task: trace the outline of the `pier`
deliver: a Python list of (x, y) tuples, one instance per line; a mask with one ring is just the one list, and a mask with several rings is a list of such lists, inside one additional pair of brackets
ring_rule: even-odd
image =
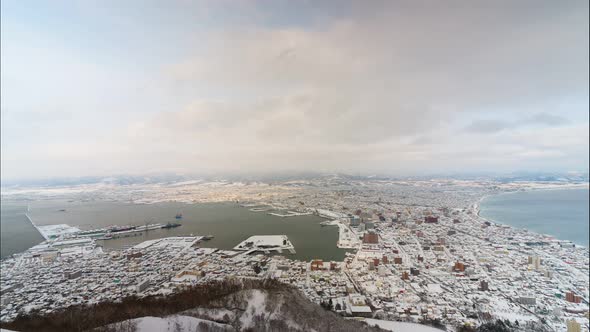
[(287, 211), (287, 213), (286, 214), (282, 214), (274, 212), (269, 213), (267, 214), (271, 215), (284, 218), (286, 217), (301, 216), (310, 215), (313, 213), (309, 212), (301, 212)]
[(252, 236), (238, 244), (234, 249), (235, 250), (245, 251), (245, 254), (249, 254), (254, 252), (259, 251), (269, 254), (274, 251), (281, 253), (284, 251), (288, 251), (293, 254), (296, 252), (294, 247), (286, 235), (259, 235), (257, 236)]

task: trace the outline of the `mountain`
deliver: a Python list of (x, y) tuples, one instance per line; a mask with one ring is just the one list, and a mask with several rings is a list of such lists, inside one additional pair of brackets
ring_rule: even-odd
[(268, 331), (300, 332), (307, 331), (339, 331), (344, 332), (385, 331), (355, 320), (348, 320), (309, 301), (295, 288), (273, 280), (241, 279), (231, 279), (195, 286), (167, 296), (129, 297), (117, 302), (102, 303), (90, 306), (75, 306), (47, 315), (41, 315), (33, 312), (29, 316), (21, 317), (10, 323), (2, 323), (1, 327), (18, 331), (80, 331), (113, 332), (124, 331), (128, 332), (175, 331), (207, 331), (211, 332)]

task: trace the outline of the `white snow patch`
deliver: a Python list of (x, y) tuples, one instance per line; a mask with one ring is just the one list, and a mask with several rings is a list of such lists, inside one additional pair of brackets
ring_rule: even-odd
[(251, 295), (248, 300), (248, 305), (244, 313), (240, 318), (241, 325), (242, 329), (244, 329), (252, 326), (252, 321), (254, 316), (262, 315), (266, 313), (265, 302), (266, 304), (266, 295), (264, 292), (257, 290), (252, 290)]
[(391, 331), (400, 332), (440, 332), (443, 331), (429, 326), (419, 324), (403, 322), (391, 321), (372, 319), (363, 319), (371, 326), (377, 326), (383, 329)]

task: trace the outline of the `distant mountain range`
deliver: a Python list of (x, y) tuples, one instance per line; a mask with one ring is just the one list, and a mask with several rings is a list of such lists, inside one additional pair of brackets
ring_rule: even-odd
[(317, 173), (307, 172), (283, 174), (254, 175), (204, 176), (172, 174), (134, 175), (116, 175), (107, 177), (101, 176), (48, 178), (24, 180), (2, 180), (0, 185), (4, 188), (15, 187), (56, 187), (97, 184), (122, 185), (153, 184), (157, 183), (164, 184), (173, 184), (178, 182), (199, 180), (208, 181), (259, 182), (275, 183), (279, 182), (302, 181), (375, 180), (415, 180), (448, 179), (482, 181), (495, 181), (504, 183), (522, 181), (549, 182), (589, 182), (589, 172), (527, 172), (521, 172), (493, 174), (489, 173), (475, 174), (477, 173), (465, 174), (458, 173), (450, 174), (438, 174), (415, 176), (358, 175), (331, 173)]

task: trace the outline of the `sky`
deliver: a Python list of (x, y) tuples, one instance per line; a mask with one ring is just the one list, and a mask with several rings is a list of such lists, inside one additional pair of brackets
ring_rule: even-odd
[(1, 5), (1, 176), (2, 180), (168, 172), (186, 174), (292, 172), (306, 171), (404, 175), (450, 172), (587, 171), (589, 154), (589, 45), (588, 0), (552, 1), (420, 1), (245, 1), (34, 1), (2, 0)]

